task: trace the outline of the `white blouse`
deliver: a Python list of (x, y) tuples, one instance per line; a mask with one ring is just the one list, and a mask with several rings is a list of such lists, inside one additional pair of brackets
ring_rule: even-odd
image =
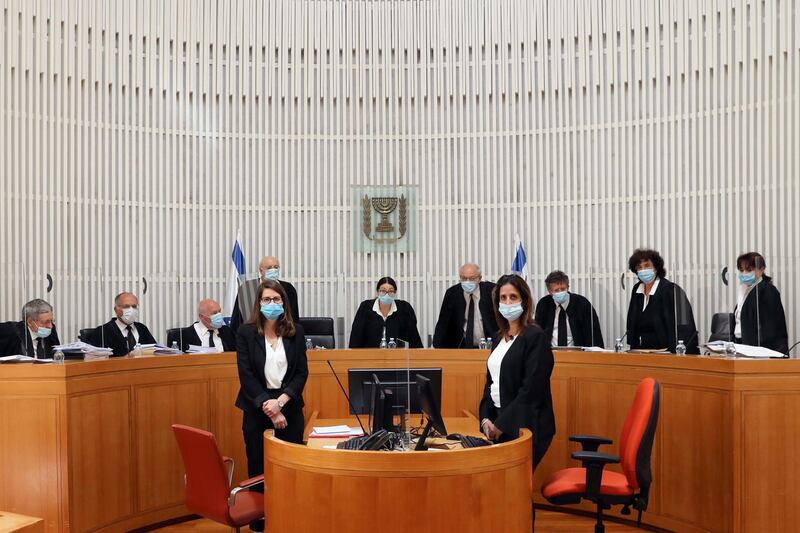
[(492, 381), (490, 388), (490, 396), (496, 408), (501, 408), (500, 395), (500, 370), (502, 362), (507, 352), (516, 338), (510, 340), (502, 339), (497, 346), (492, 352), (488, 358), (487, 365)]
[(288, 364), (282, 338), (278, 337), (276, 348), (273, 349), (270, 343), (265, 336), (266, 356), (265, 361), (264, 372), (268, 389), (279, 389), (281, 386), (288, 367)]

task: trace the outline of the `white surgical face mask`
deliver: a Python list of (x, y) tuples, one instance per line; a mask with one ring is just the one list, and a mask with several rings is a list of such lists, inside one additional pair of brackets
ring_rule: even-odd
[(134, 308), (124, 308), (121, 319), (125, 324), (131, 325), (138, 320), (138, 309)]

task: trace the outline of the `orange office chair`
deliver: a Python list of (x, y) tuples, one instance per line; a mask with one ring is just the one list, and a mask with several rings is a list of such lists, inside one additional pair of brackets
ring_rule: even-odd
[[(622, 514), (630, 514), (630, 505), (638, 510), (637, 525), (641, 525), (642, 512), (647, 509), (650, 486), (652, 482), (651, 463), (651, 452), (656, 429), (659, 409), (659, 384), (653, 378), (645, 378), (637, 387), (633, 403), (627, 414), (620, 436), (619, 456), (597, 452), (600, 445), (613, 443), (610, 439), (585, 435), (573, 435), (568, 440), (581, 443), (583, 451), (571, 453), (572, 458), (582, 462), (583, 467), (563, 469), (552, 474), (542, 487), (542, 494), (551, 503), (556, 505), (575, 504), (584, 498), (597, 504), (595, 533), (603, 533), (605, 529), (603, 523), (603, 509), (610, 509), (612, 505), (623, 505)], [(621, 463), (623, 472), (604, 471), (605, 464)]]
[[(191, 512), (232, 527), (238, 532), (239, 528), (264, 516), (263, 494), (248, 489), (263, 483), (263, 475), (246, 480), (231, 490), (234, 465), (232, 458), (222, 456), (213, 433), (184, 425), (174, 424), (172, 426), (182, 457), (186, 473), (186, 485), (185, 504)], [(225, 463), (229, 463), (230, 467), (226, 472)]]

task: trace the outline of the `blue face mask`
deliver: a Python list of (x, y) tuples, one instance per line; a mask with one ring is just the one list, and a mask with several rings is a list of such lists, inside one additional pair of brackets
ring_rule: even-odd
[(656, 276), (654, 269), (648, 269), (650, 268), (646, 269), (638, 270), (637, 274), (638, 278), (644, 283), (649, 283), (655, 280)]
[(461, 282), (461, 286), (464, 292), (468, 294), (472, 294), (476, 289), (477, 288), (477, 284), (476, 282), (468, 281), (464, 281), (466, 282)]
[(395, 297), (393, 295), (389, 294), (380, 294), (379, 296), (379, 300), (381, 304), (387, 305), (391, 305), (394, 301)]
[(756, 280), (756, 274), (753, 272), (747, 272), (745, 273), (741, 272), (738, 274), (738, 278), (741, 284), (746, 285), (751, 285), (755, 284)]
[(268, 320), (275, 320), (283, 314), (284, 312), (283, 304), (276, 303), (262, 304), (260, 310), (263, 316)]
[(214, 329), (218, 329), (224, 326), (225, 322), (223, 314), (221, 312), (209, 316), (211, 324)]
[(523, 313), (523, 309), (521, 303), (513, 304), (507, 304), (499, 303), (499, 310), (501, 314), (506, 320), (511, 321), (518, 319)]
[(50, 336), (52, 329), (39, 326), (37, 330), (36, 335), (38, 338), (46, 338)]
[(569, 294), (568, 291), (559, 291), (561, 292), (556, 292), (552, 294), (553, 299), (554, 301), (557, 305), (561, 305), (565, 303), (569, 298)]
[(278, 268), (270, 268), (263, 274), (263, 278), (265, 281), (268, 280), (276, 281), (279, 279), (280, 275), (280, 269)]

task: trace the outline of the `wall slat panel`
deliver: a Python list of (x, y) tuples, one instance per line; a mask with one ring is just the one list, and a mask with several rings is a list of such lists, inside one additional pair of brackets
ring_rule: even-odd
[[(629, 2), (486, 0), (307, 1), (121, 0), (69, 2), (2, 2), (0, 46), (0, 148), (2, 249), (10, 251), (0, 262), (0, 320), (15, 319), (26, 298), (45, 297), (54, 303), (65, 340), (109, 316), (113, 295), (124, 289), (142, 292), (143, 318), (162, 339), (165, 328), (191, 322), (200, 297), (223, 299), (233, 237), (240, 228), (249, 272), (254, 274), (260, 254), (274, 254), (282, 259), (284, 276), (298, 287), (302, 314), (340, 316), (347, 332), (358, 302), (373, 295), (375, 279), (388, 273), (400, 282), (400, 294), (415, 306), (423, 339), (432, 334), (443, 290), (457, 281), (458, 264), (477, 260), (490, 280), (510, 270), (514, 233), (520, 233), (528, 251), (532, 288), (541, 297), (544, 275), (558, 267), (571, 275), (574, 291), (587, 293), (596, 303), (608, 346), (622, 332), (632, 276), (625, 273), (627, 255), (637, 246), (655, 246), (664, 254), (672, 277), (687, 288), (704, 339), (712, 313), (733, 308), (736, 293), (719, 275), (744, 250), (762, 251), (784, 299), (792, 340), (800, 336), (800, 210), (800, 135), (797, 3), (736, 0)], [(414, 186), (419, 224), (413, 251), (405, 254), (354, 253), (352, 224), (361, 208), (351, 204), (351, 185), (402, 185)], [(55, 279), (52, 293), (46, 293), (48, 273)]]

